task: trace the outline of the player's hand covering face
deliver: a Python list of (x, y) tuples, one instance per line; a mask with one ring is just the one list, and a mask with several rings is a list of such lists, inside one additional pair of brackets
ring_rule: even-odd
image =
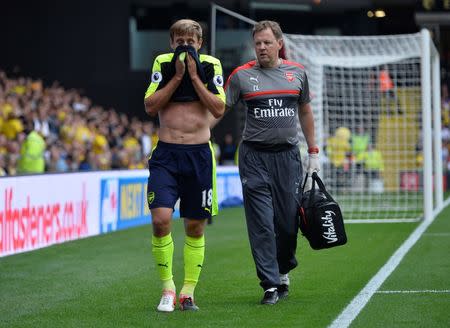
[[(198, 39), (197, 35), (191, 34), (175, 34), (170, 45), (174, 51), (178, 46), (188, 45), (193, 47), (197, 52), (201, 47), (202, 43), (202, 39)], [(185, 65), (186, 53), (182, 53), (176, 63), (176, 73), (180, 78), (184, 74), (186, 67)], [(196, 71), (195, 62), (190, 58), (192, 60), (188, 61), (188, 69), (191, 76), (196, 75)], [(190, 70), (189, 68), (190, 65)]]
[(196, 62), (189, 53), (186, 58), (187, 61), (187, 65), (189, 74), (192, 79), (196, 77), (197, 77), (197, 66)]
[(277, 40), (274, 35), (271, 29), (268, 28), (254, 34), (254, 41), (255, 53), (258, 61), (261, 66), (266, 67), (274, 67), (278, 62), (278, 55), (279, 51), (282, 47), (282, 40)]

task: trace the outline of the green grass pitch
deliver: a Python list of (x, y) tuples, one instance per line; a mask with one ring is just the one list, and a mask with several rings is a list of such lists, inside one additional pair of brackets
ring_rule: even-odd
[[(347, 224), (348, 244), (334, 249), (313, 251), (303, 237), (299, 237), (298, 255), (299, 267), (291, 272), (291, 292), (288, 299), (281, 301), (276, 306), (263, 306), (258, 304), (262, 296), (249, 247), (243, 209), (224, 209), (206, 229), (206, 256), (203, 270), (195, 295), (201, 311), (187, 313), (177, 310), (172, 313), (158, 313), (155, 309), (160, 297), (160, 286), (151, 255), (151, 226), (145, 226), (68, 243), (0, 259), (0, 327), (279, 327), (327, 327), (397, 249), (419, 223)], [(433, 224), (381, 288), (385, 290), (450, 290), (450, 208), (447, 208)], [(450, 294), (439, 294), (376, 294), (353, 323), (354, 327), (450, 327)], [(175, 245), (174, 272), (176, 285), (180, 290), (183, 277), (182, 249), (184, 240), (182, 220), (173, 220), (173, 233)]]

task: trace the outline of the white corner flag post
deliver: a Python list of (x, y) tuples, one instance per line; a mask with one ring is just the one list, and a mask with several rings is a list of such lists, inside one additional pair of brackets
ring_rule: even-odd
[(423, 145), (424, 164), (423, 171), (424, 203), (424, 220), (431, 220), (436, 212), (440, 211), (443, 205), (443, 167), (441, 154), (442, 150), (441, 116), (440, 69), (439, 53), (431, 41), (430, 32), (425, 29), (421, 30), (422, 41), (421, 72), (422, 95)]
[(440, 61), (439, 54), (432, 41), (430, 42), (431, 52), (432, 77), (433, 111), (433, 143), (434, 167), (435, 177), (434, 181), (435, 199), (435, 210), (439, 211), (443, 206), (444, 199), (443, 192), (443, 174), (442, 151), (441, 112), (441, 95), (440, 72)]
[[(434, 112), (431, 105), (432, 101), (431, 96), (431, 65), (430, 61), (431, 53), (431, 49), (430, 34), (428, 30), (422, 28), (421, 33), (421, 38), (422, 44), (421, 48), (422, 52), (421, 57), (421, 78), (422, 120), (423, 156), (424, 160), (423, 165), (423, 172), (422, 176), (424, 193), (424, 219), (428, 221), (433, 219), (433, 179), (432, 130), (432, 115)], [(442, 170), (441, 172), (435, 172), (435, 175), (442, 174)], [(438, 190), (438, 185), (434, 187)]]

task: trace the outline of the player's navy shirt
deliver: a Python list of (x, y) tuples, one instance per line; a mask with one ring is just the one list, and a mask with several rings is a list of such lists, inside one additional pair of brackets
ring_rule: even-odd
[[(175, 68), (174, 53), (168, 53), (160, 55), (155, 58), (152, 69), (151, 81), (145, 94), (144, 99), (152, 95), (158, 90), (162, 88), (171, 80), (175, 73)], [(223, 101), (225, 101), (225, 97), (223, 87), (222, 67), (220, 62), (217, 58), (199, 53), (198, 58), (205, 74), (206, 81), (203, 81), (208, 90), (214, 94)], [(199, 97), (196, 93), (188, 74), (187, 67), (182, 82), (171, 97), (170, 101), (181, 102), (198, 101)]]
[(286, 144), (295, 145), (299, 143), (298, 130), (298, 124), (299, 120), (298, 109), (300, 105), (310, 102), (308, 80), (303, 66), (295, 62), (284, 60), (278, 67), (264, 68), (259, 66), (256, 61), (251, 61), (235, 69), (229, 77), (225, 86), (226, 96), (226, 106), (232, 107), (242, 100), (246, 110), (246, 121), (243, 133), (243, 140), (269, 146), (267, 147)]

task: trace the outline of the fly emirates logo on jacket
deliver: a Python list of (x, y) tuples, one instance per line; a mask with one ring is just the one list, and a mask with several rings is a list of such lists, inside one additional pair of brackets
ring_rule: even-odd
[(254, 113), (254, 117), (258, 119), (268, 118), (283, 117), (291, 117), (295, 116), (295, 108), (286, 106), (285, 107), (283, 99), (270, 98), (267, 100), (267, 104), (265, 108), (260, 107), (256, 107), (253, 109)]

